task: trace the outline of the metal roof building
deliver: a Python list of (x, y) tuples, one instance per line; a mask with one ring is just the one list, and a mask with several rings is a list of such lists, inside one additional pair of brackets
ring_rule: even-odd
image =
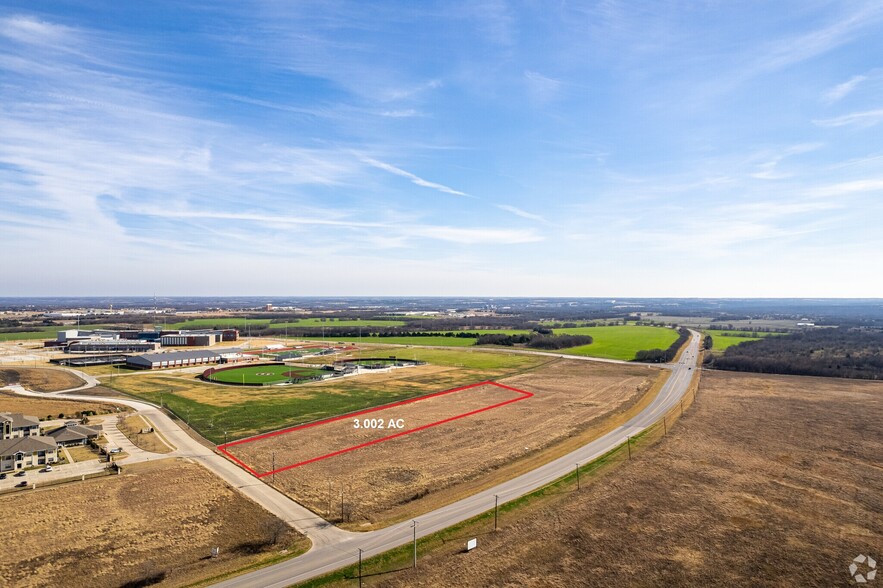
[(199, 350), (187, 351), (160, 353), (151, 353), (130, 357), (126, 361), (127, 366), (138, 369), (155, 369), (177, 367), (182, 367), (210, 363), (217, 363), (220, 359), (221, 355), (213, 351)]

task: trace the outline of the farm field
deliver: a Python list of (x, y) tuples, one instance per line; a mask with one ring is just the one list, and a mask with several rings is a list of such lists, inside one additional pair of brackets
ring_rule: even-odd
[(406, 324), (405, 321), (394, 319), (365, 319), (353, 320), (333, 318), (307, 318), (284, 322), (270, 324), (272, 328), (299, 327), (321, 327), (325, 326), (330, 327), (383, 327), (402, 326)]
[(707, 330), (703, 334), (712, 336), (713, 343), (712, 352), (721, 352), (730, 347), (746, 341), (754, 341), (767, 336), (778, 336), (782, 333), (755, 332), (747, 331), (729, 331)]
[(83, 380), (71, 373), (62, 369), (46, 368), (6, 367), (8, 368), (0, 368), (0, 386), (17, 383), (30, 390), (41, 392), (52, 392), (80, 386), (84, 384)]
[(355, 336), (340, 336), (336, 335), (326, 337), (326, 341), (358, 343), (374, 345), (407, 345), (430, 346), (461, 347), (466, 347), (474, 345), (476, 338), (472, 338), (437, 336), (412, 336), (390, 337), (382, 337), (370, 336), (366, 334), (361, 337)]
[[(696, 403), (657, 446), (622, 464), (614, 473), (595, 478), (580, 490), (563, 489), (522, 510), (501, 515), (501, 531), (478, 533), (478, 550), (462, 555), (463, 543), (475, 533), (458, 537), (433, 552), (421, 554), (418, 569), (374, 576), (367, 586), (388, 588), (450, 586), (718, 586), (755, 587), (852, 585), (848, 567), (857, 554), (880, 554), (883, 547), (883, 468), (883, 384), (835, 379), (712, 372), (704, 372)], [(344, 586), (339, 582), (322, 586)]]
[(622, 360), (633, 360), (637, 351), (657, 348), (666, 349), (679, 338), (677, 332), (672, 329), (658, 327), (636, 326), (603, 326), (554, 329), (555, 334), (588, 335), (593, 337), (593, 342), (588, 345), (555, 351), (558, 353)]
[[(212, 442), (221, 443), (232, 440), (368, 408), (454, 387), (511, 375), (546, 362), (546, 358), (491, 353), (412, 349), (402, 356), (407, 359), (415, 358), (435, 364), (397, 369), (387, 373), (369, 374), (293, 386), (252, 387), (219, 385), (200, 381), (195, 374), (150, 372), (104, 380), (103, 384), (116, 390), (167, 406)], [(363, 358), (376, 355), (377, 349), (363, 351)], [(388, 355), (393, 355), (400, 348), (390, 348)], [(320, 362), (328, 361), (322, 358), (313, 358)]]
[[(306, 549), (308, 542), (270, 514), (226, 485), (202, 467), (182, 461), (164, 460), (125, 468), (123, 474), (0, 497), (0, 511), (17, 513), (3, 523), (7, 539), (0, 570), (5, 585), (19, 587), (88, 585), (95, 588), (129, 585), (179, 586), (277, 556), (282, 548), (297, 552)], [(207, 558), (213, 545), (221, 547), (218, 559)]]
[[(347, 527), (364, 530), (415, 516), (539, 465), (611, 428), (647, 397), (652, 387), (661, 383), (668, 373), (642, 365), (616, 365), (557, 359), (497, 382), (530, 393), (534, 396), (450, 422), (303, 465), (264, 478), (297, 501)], [(423, 407), (420, 403), (384, 410), (385, 418), (419, 419), (420, 424), (518, 396), (504, 391), (491, 390), (488, 398), (456, 394), (438, 397)], [(277, 438), (262, 439), (250, 458), (265, 466), (270, 452), (276, 451), (276, 468), (281, 467), (279, 456), (291, 442), (315, 449), (312, 454), (331, 448), (330, 443), (342, 444), (340, 439), (326, 439), (321, 425)], [(339, 434), (356, 443), (362, 436), (358, 431), (341, 428)]]

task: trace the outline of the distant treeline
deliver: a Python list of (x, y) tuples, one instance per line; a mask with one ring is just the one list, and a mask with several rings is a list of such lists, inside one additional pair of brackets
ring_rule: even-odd
[(593, 340), (590, 336), (582, 335), (554, 335), (535, 332), (527, 334), (508, 335), (504, 334), (488, 334), (480, 335), (476, 341), (476, 345), (496, 345), (507, 346), (522, 345), (534, 349), (553, 350), (574, 347), (591, 344)]
[(835, 328), (823, 328), (787, 335), (765, 338), (755, 341), (744, 342), (726, 349), (723, 354), (717, 356), (707, 355), (705, 362), (707, 366), (718, 369), (748, 372), (837, 377), (865, 379), (883, 379), (883, 331)]
[(690, 337), (690, 333), (688, 329), (682, 327), (678, 329), (679, 337), (665, 350), (660, 349), (642, 350), (638, 351), (635, 356), (634, 361), (657, 363), (666, 363), (672, 361), (676, 356), (679, 349)]

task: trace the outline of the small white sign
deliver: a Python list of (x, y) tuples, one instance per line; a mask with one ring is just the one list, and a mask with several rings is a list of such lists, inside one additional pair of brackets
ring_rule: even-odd
[(466, 548), (467, 552), (472, 550), (476, 548), (477, 546), (477, 540), (478, 539), (474, 538), (467, 541)]

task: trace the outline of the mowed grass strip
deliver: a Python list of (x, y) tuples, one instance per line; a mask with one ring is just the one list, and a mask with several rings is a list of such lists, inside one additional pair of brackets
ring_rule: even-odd
[(554, 334), (588, 335), (593, 338), (593, 342), (587, 345), (560, 350), (557, 352), (574, 355), (624, 360), (632, 360), (638, 351), (658, 348), (666, 349), (678, 339), (677, 331), (668, 328), (644, 326), (599, 326), (555, 329)]
[(210, 381), (233, 384), (270, 384), (283, 383), (298, 379), (305, 379), (328, 374), (327, 370), (308, 367), (296, 367), (280, 364), (274, 365), (244, 366), (216, 372), (210, 376)]

